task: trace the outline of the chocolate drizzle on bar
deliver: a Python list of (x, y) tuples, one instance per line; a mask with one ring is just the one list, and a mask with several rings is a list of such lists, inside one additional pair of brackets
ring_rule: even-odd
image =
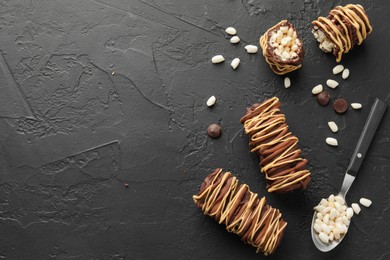
[(192, 197), (197, 207), (201, 208), (204, 214), (212, 217), (220, 224), (225, 224), (227, 230), (240, 236), (243, 242), (257, 248), (257, 252), (262, 252), (266, 255), (273, 254), (280, 243), (287, 225), (287, 222), (283, 220), (280, 211), (266, 204), (265, 196), (260, 199), (257, 194), (252, 192), (246, 184), (239, 184), (237, 178), (219, 168), (206, 177), (200, 188), (199, 193)]
[(303, 43), (299, 38), (296, 30), (293, 25), (286, 20), (283, 20), (265, 32), (263, 36), (262, 35), (259, 42), (263, 51), (263, 55), (270, 67), (276, 74), (281, 75), (291, 72), (300, 68), (303, 61), (304, 52), (303, 47)]
[(335, 57), (337, 62), (340, 62), (342, 58), (342, 54), (347, 53), (357, 44), (360, 45), (363, 41), (372, 31), (372, 27), (363, 7), (358, 4), (349, 4), (345, 6), (338, 6), (330, 11), (327, 17), (320, 17), (316, 20), (312, 22), (313, 28), (312, 33), (319, 43), (320, 41), (319, 47), (325, 52), (332, 52)]
[(275, 192), (282, 193), (301, 188), (305, 189), (311, 179), (309, 170), (305, 169), (307, 160), (300, 157), (301, 151), (297, 146), (299, 139), (288, 130), (286, 122), (285, 115), (280, 112), (280, 103), (278, 98), (274, 97), (258, 105), (253, 105), (247, 109), (247, 114), (239, 120), (244, 125), (245, 131), (250, 137), (250, 143), (251, 151), (259, 154), (261, 171), (264, 172), (267, 183), (267, 188), (269, 192)]

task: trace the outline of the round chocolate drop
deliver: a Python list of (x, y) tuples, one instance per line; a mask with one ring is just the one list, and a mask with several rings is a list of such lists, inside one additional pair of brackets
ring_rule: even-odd
[(221, 127), (217, 124), (211, 124), (207, 129), (207, 133), (209, 137), (213, 138), (217, 138), (221, 135), (222, 131)]
[(317, 101), (320, 105), (324, 106), (328, 105), (328, 104), (330, 100), (330, 96), (328, 92), (324, 91), (323, 91), (316, 96), (317, 100)]
[(348, 104), (346, 100), (344, 99), (336, 99), (333, 104), (333, 107), (336, 112), (340, 114), (344, 113), (346, 112), (348, 108)]

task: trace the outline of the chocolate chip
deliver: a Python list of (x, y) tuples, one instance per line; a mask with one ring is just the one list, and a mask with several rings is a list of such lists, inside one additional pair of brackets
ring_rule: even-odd
[(317, 101), (320, 105), (325, 106), (329, 103), (330, 99), (330, 96), (328, 92), (324, 91), (323, 91), (316, 96), (317, 100)]
[(334, 102), (333, 107), (336, 112), (341, 114), (347, 111), (348, 107), (348, 104), (346, 100), (344, 99), (336, 99)]
[(221, 127), (217, 124), (211, 124), (207, 129), (207, 133), (209, 137), (213, 138), (217, 138), (221, 135), (222, 131)]

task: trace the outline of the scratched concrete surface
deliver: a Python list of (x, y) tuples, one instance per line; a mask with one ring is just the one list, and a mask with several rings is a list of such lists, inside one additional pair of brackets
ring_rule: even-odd
[[(351, 77), (345, 81), (330, 72), (335, 64), (334, 58), (321, 52), (310, 33), (310, 22), (344, 1), (244, 0), (240, 1), (120, 0), (51, 1), (0, 0), (0, 259), (266, 259), (198, 210), (191, 199), (206, 175), (217, 166), (231, 171), (274, 206), (280, 209), (289, 224), (283, 241), (276, 253), (267, 259), (390, 259), (390, 112), (386, 113), (356, 182), (348, 194), (348, 201), (353, 203), (363, 196), (373, 199), (373, 205), (353, 218), (349, 233), (340, 247), (328, 254), (319, 253), (312, 244), (309, 230), (312, 208), (321, 198), (338, 191), (347, 165), (374, 98), (379, 97), (389, 102), (389, 59), (390, 25), (387, 21), (390, 14), (390, 4), (384, 0), (358, 1), (365, 6), (375, 30), (363, 44), (344, 56), (342, 63), (351, 70)], [(258, 158), (249, 152), (247, 136), (243, 132), (239, 120), (248, 105), (275, 95), (280, 98), (291, 130), (297, 135), (312, 172), (312, 181), (308, 189), (281, 196), (267, 193), (263, 177), (258, 168)], [(259, 36), (282, 19), (289, 19), (298, 29), (304, 41), (306, 53), (303, 68), (291, 74), (292, 85), (290, 89), (283, 88), (283, 78), (272, 74), (260, 53), (248, 56), (243, 47), (247, 44), (257, 44)], [(311, 94), (311, 88), (333, 77), (341, 82), (338, 88), (330, 91), (332, 98), (345, 97), (349, 102), (361, 102), (364, 109), (337, 116), (330, 107), (319, 107)], [(219, 140), (209, 139), (205, 133), (207, 126), (214, 122), (222, 124), (223, 134)], [(224, 31), (227, 26), (235, 26), (242, 41), (233, 47)], [(228, 59), (224, 64), (212, 65), (209, 58), (221, 53)], [(339, 139), (339, 148), (328, 147), (324, 141), (329, 135)], [(341, 127), (339, 133), (333, 135), (326, 125), (332, 119)], [(218, 98), (215, 108), (208, 109), (204, 103), (212, 94)], [(235, 72), (228, 63), (235, 57), (241, 58), (241, 64)]]

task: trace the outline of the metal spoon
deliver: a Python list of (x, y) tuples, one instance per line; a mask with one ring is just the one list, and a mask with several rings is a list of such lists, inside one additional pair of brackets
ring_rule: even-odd
[[(355, 178), (369, 147), (377, 129), (385, 111), (387, 107), (386, 103), (378, 99), (377, 98), (372, 106), (365, 124), (352, 157), (348, 166), (346, 172), (339, 194), (337, 195), (343, 198), (346, 203), (345, 197)], [(338, 241), (334, 240), (328, 244), (323, 243), (319, 238), (318, 233), (314, 229), (314, 225), (316, 217), (316, 212), (314, 212), (311, 228), (311, 233), (314, 244), (319, 250), (323, 252), (327, 252), (333, 249), (342, 241), (345, 236), (345, 233)]]

